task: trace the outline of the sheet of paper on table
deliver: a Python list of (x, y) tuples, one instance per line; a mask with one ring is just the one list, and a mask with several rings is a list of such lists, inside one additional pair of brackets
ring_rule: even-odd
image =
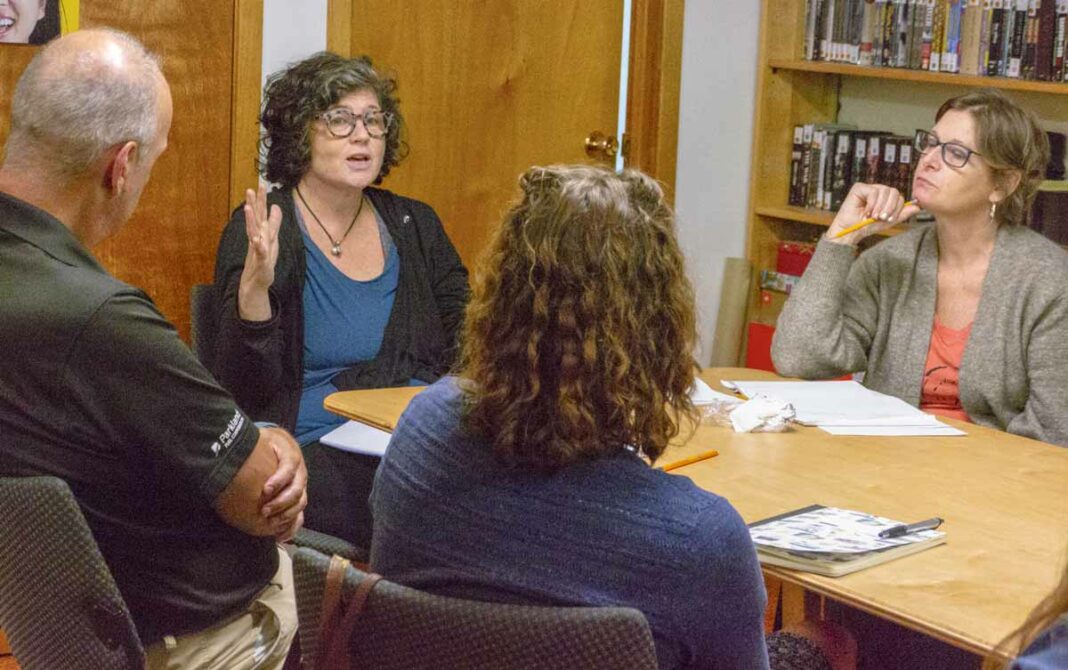
[(873, 391), (854, 381), (723, 381), (724, 386), (736, 389), (748, 397), (761, 395), (782, 400), (793, 405), (798, 423), (816, 426), (830, 433), (838, 435), (896, 436), (958, 436), (966, 433), (939, 421), (935, 416), (923, 412), (898, 398)]
[(743, 401), (740, 398), (734, 397), (714, 390), (706, 383), (699, 378), (695, 378), (694, 386), (690, 394), (694, 405), (702, 405), (711, 404), (715, 402), (724, 402), (739, 403)]
[(320, 442), (324, 445), (350, 452), (369, 455), (380, 456), (384, 455), (391, 437), (391, 433), (357, 421), (349, 421), (320, 438)]

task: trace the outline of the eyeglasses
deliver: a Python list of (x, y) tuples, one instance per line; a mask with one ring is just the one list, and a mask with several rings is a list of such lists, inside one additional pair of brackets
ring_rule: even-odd
[(949, 166), (963, 169), (972, 155), (983, 156), (977, 152), (957, 142), (943, 142), (932, 132), (917, 129), (914, 139), (914, 148), (922, 155), (936, 148), (941, 146), (941, 156), (944, 163)]
[(355, 131), (358, 121), (362, 121), (367, 133), (373, 138), (381, 138), (386, 135), (393, 121), (393, 114), (377, 110), (370, 110), (358, 115), (345, 108), (335, 108), (322, 113), (318, 116), (325, 124), (331, 135), (337, 138), (347, 138)]

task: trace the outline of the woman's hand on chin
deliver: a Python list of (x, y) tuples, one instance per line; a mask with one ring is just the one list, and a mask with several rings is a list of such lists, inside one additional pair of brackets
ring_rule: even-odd
[[(922, 209), (914, 204), (906, 203), (904, 198), (896, 188), (878, 184), (856, 183), (851, 188), (828, 230), (827, 237), (830, 241), (841, 244), (854, 245), (866, 237), (884, 230), (917, 214)], [(869, 219), (876, 219), (871, 223), (838, 237), (840, 233)]]

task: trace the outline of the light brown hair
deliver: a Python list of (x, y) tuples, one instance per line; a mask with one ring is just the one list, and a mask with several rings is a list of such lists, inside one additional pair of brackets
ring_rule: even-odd
[(477, 274), (466, 317), (461, 366), (467, 398), (465, 426), (489, 440), (497, 458), (508, 465), (547, 471), (631, 447), (655, 461), (686, 420), (692, 425), (696, 413), (688, 393), (694, 379), (695, 316), (692, 292), (674, 230), (674, 218), (656, 181), (632, 169), (619, 174), (590, 166), (533, 167), (521, 176), (522, 197), (496, 231)]
[[(1049, 159), (1049, 145), (1047, 136), (1039, 126), (1035, 116), (995, 89), (981, 89), (947, 100), (936, 113), (936, 123), (949, 109), (969, 112), (975, 124), (977, 139), (977, 151), (993, 171), (996, 183), (1007, 191), (1006, 198), (997, 204), (995, 219), (999, 225), (1027, 225), (1033, 202)], [(1019, 182), (1015, 189), (1010, 189), (1012, 177), (1019, 174)]]

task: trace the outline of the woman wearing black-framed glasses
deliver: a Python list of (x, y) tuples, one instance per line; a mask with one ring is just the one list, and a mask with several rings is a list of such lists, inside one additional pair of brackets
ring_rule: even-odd
[(260, 174), (278, 186), (270, 193), (249, 190), (223, 234), (217, 255), (215, 286), (221, 297), (218, 333), (210, 367), (247, 413), (257, 420), (270, 421), (290, 430), (302, 446), (309, 472), (306, 527), (342, 537), (364, 549), (370, 544), (371, 520), (367, 500), (378, 458), (325, 447), (319, 439), (345, 422), (322, 408), (325, 396), (338, 390), (432, 383), (450, 367), (468, 291), (467, 272), (435, 212), (426, 204), (376, 187), (406, 153), (401, 134), (403, 123), (393, 80), (380, 74), (366, 57), (348, 59), (325, 51), (293, 65), (268, 79), (261, 116)]
[[(917, 132), (915, 146), (919, 155), (913, 182), (914, 203), (906, 203), (897, 190), (878, 184), (854, 184), (782, 313), (773, 342), (772, 357), (779, 372), (788, 375), (822, 379), (861, 371), (868, 387), (899, 397), (929, 412), (1068, 446), (1068, 252), (1025, 226), (1048, 156), (1048, 142), (1034, 117), (996, 90), (981, 90), (951, 99), (940, 107), (933, 130)], [(921, 207), (935, 217), (934, 225), (914, 227), (857, 256), (856, 243), (916, 214)], [(871, 216), (878, 222), (845, 234), (846, 229)]]

